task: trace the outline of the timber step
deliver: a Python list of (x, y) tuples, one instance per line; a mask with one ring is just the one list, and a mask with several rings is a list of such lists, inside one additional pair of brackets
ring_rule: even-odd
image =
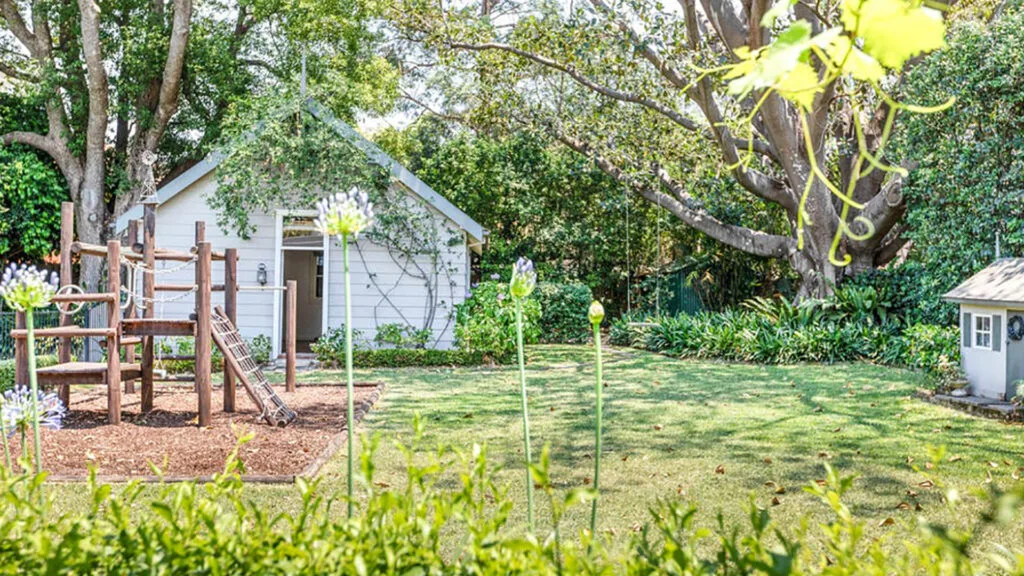
[[(70, 362), (37, 369), (37, 377), (40, 384), (106, 384), (107, 364), (98, 362)], [(141, 364), (133, 363), (121, 363), (121, 380), (133, 380), (141, 378), (142, 373)]]
[(123, 334), (127, 336), (195, 336), (195, 321), (178, 319), (131, 318), (121, 320)]
[[(120, 339), (120, 344), (122, 347), (127, 346), (132, 346), (141, 344), (142, 340), (141, 337), (124, 337)], [(106, 346), (106, 340), (99, 340), (98, 343), (100, 347), (105, 348)]]

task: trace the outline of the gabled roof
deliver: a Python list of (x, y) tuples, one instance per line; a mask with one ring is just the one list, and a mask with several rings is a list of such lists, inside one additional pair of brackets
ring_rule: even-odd
[(996, 261), (943, 296), (950, 302), (973, 304), (993, 304), (1015, 306), (1024, 306), (1024, 258), (1005, 258)]
[[(369, 160), (390, 171), (393, 178), (402, 184), (418, 197), (432, 206), (463, 229), (478, 245), (483, 242), (488, 232), (482, 226), (429, 186), (373, 143), (364, 137), (348, 124), (335, 116), (326, 108), (311, 98), (306, 100), (305, 105), (309, 113), (330, 127), (337, 134), (348, 141), (367, 156)], [(211, 152), (204, 159), (161, 187), (157, 191), (158, 205), (165, 203), (195, 182), (212, 171), (225, 159), (225, 154), (218, 152)], [(127, 227), (128, 221), (142, 217), (142, 205), (137, 205), (118, 218), (117, 228), (119, 232)]]

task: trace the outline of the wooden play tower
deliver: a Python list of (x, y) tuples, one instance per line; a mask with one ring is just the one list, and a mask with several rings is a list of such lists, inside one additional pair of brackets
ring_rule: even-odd
[[(61, 326), (35, 330), (37, 338), (59, 338), (58, 365), (37, 369), (38, 384), (58, 387), (60, 399), (70, 407), (71, 385), (107, 385), (108, 423), (121, 423), (122, 383), (125, 394), (135, 394), (135, 382), (140, 382), (140, 406), (143, 413), (153, 410), (155, 382), (178, 379), (155, 374), (156, 337), (193, 337), (195, 356), (174, 356), (174, 360), (194, 360), (194, 388), (197, 395), (198, 426), (205, 427), (212, 422), (211, 346), (216, 345), (224, 356), (223, 411), (235, 412), (236, 382), (240, 382), (260, 412), (259, 419), (275, 426), (286, 426), (296, 417), (271, 387), (236, 328), (237, 294), (241, 288), (237, 282), (237, 249), (215, 252), (205, 237), (205, 222), (195, 222), (195, 245), (185, 252), (156, 247), (156, 202), (144, 202), (142, 220), (130, 220), (126, 235), (120, 240), (111, 240), (104, 246), (74, 241), (74, 205), (65, 201), (61, 211), (60, 277), (63, 285), (53, 300), (61, 312)], [(73, 254), (105, 258), (107, 265), (106, 292), (85, 293), (71, 282)], [(159, 293), (194, 293), (195, 311), (189, 318), (156, 318), (155, 311)], [(287, 293), (287, 391), (295, 390), (295, 284), (288, 282)], [(101, 337), (106, 350), (105, 362), (73, 362), (71, 340), (82, 337)], [(79, 327), (72, 324), (73, 306), (99, 302), (106, 305), (106, 328)], [(19, 316), (19, 324), (11, 334), (16, 340), (16, 382), (27, 383), (27, 353), (23, 317)], [(173, 271), (194, 265), (195, 284), (157, 284), (158, 277), (169, 269), (156, 267), (158, 262), (171, 263)], [(223, 283), (212, 283), (213, 261), (224, 261)], [(212, 292), (224, 291), (224, 306), (213, 309)], [(141, 292), (137, 292), (135, 279), (141, 274)], [(140, 225), (143, 239), (139, 243)]]

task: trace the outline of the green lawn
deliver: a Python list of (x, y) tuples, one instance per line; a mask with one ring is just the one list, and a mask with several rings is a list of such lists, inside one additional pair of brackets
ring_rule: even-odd
[[(872, 535), (891, 530), (878, 525), (888, 517), (909, 522), (920, 514), (933, 521), (963, 525), (964, 512), (978, 509), (970, 497), (957, 515), (950, 514), (940, 501), (940, 490), (918, 487), (924, 477), (911, 466), (925, 464), (928, 445), (946, 445), (950, 458), (932, 472), (964, 494), (984, 486), (989, 472), (996, 483), (1012, 483), (1011, 472), (1024, 463), (1024, 455), (1017, 442), (1021, 427), (976, 418), (919, 401), (912, 394), (925, 380), (917, 373), (865, 364), (770, 366), (679, 360), (639, 351), (614, 350), (607, 354), (605, 431), (600, 527), (621, 536), (648, 519), (647, 507), (660, 498), (680, 498), (700, 506), (702, 522), (710, 526), (720, 511), (730, 521), (743, 522), (751, 495), (781, 523), (793, 529), (805, 515), (821, 521), (829, 517), (823, 506), (799, 488), (824, 476), (823, 462), (859, 477), (847, 501), (855, 513), (868, 521)], [(493, 463), (504, 468), (498, 478), (510, 485), (510, 493), (522, 503), (521, 427), (515, 367), (492, 369), (399, 369), (359, 371), (357, 379), (387, 382), (388, 389), (362, 425), (362, 432), (380, 433), (384, 440), (377, 456), (378, 480), (393, 485), (404, 479), (402, 454), (391, 441), (409, 441), (413, 414), (419, 411), (427, 425), (427, 445), (442, 443), (469, 450), (474, 443), (487, 443)], [(582, 486), (592, 474), (593, 372), (589, 347), (553, 346), (529, 350), (530, 405), (534, 446), (551, 445), (554, 474), (558, 487)], [(294, 501), (292, 488), (252, 486), (252, 497), (272, 508), (288, 508)], [(344, 464), (340, 456), (325, 469), (327, 487), (344, 488)], [(340, 372), (300, 373), (300, 382), (343, 381)], [(987, 541), (1018, 544), (1020, 530), (986, 533)], [(589, 511), (580, 506), (567, 518), (571, 529), (584, 527)], [(766, 481), (786, 487), (775, 507), (771, 502), (775, 494)], [(514, 521), (523, 523), (526, 510), (519, 504)], [(546, 506), (539, 506), (538, 520), (547, 520)], [(897, 509), (903, 501), (912, 505), (909, 510)]]

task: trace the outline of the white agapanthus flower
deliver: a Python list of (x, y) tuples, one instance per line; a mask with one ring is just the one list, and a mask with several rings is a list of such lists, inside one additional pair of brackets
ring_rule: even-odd
[(59, 286), (58, 277), (56, 273), (38, 269), (34, 266), (20, 265), (12, 263), (5, 270), (0, 280), (0, 295), (9, 307), (22, 312), (32, 309), (42, 308), (49, 305)]
[(316, 224), (321, 233), (331, 236), (350, 236), (357, 238), (359, 233), (370, 227), (373, 223), (375, 217), (372, 204), (369, 200), (367, 193), (354, 187), (347, 192), (340, 192), (319, 201), (317, 205), (319, 213)]

